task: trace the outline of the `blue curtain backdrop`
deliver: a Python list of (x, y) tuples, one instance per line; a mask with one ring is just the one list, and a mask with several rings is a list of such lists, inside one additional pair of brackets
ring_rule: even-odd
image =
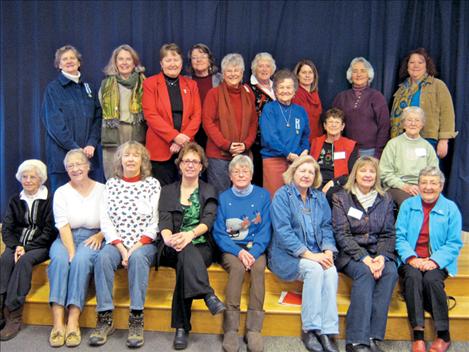
[(397, 72), (400, 61), (409, 50), (422, 46), (427, 48), (436, 62), (441, 77), (447, 84), (452, 94), (455, 105), (459, 135), (453, 146), (453, 155), (446, 159), (447, 170), (451, 172), (448, 195), (457, 202), (463, 213), (465, 230), (469, 230), (469, 127), (469, 87), (467, 83), (469, 72), (469, 2), (465, 1), (1, 1), (0, 5), (1, 15), (0, 151), (1, 211), (3, 215), (9, 195), (20, 188), (14, 176), (18, 163), (27, 158), (44, 158), (44, 131), (41, 123), (40, 108), (45, 85), (58, 74), (53, 67), (53, 56), (56, 49), (69, 42), (83, 53), (82, 74), (97, 85), (103, 77), (102, 71), (114, 47), (124, 43), (132, 45), (140, 54), (149, 75), (159, 72), (158, 51), (162, 43), (177, 42), (186, 52), (194, 43), (203, 42), (211, 47), (218, 61), (228, 52), (240, 52), (246, 60), (246, 78), (248, 77), (251, 60), (257, 52), (267, 51), (273, 54), (279, 68), (287, 67), (292, 68), (299, 58), (310, 58), (316, 63), (319, 71), (319, 92), (325, 108), (329, 108), (335, 95), (348, 87), (345, 72), (351, 59), (357, 56), (367, 57), (374, 66), (376, 74), (372, 86), (382, 91), (390, 104), (397, 85)]

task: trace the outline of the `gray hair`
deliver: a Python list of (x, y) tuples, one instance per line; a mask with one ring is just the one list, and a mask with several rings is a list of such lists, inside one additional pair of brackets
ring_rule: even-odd
[(68, 51), (72, 51), (75, 55), (79, 62), (82, 63), (82, 56), (81, 54), (74, 46), (70, 45), (65, 45), (56, 50), (55, 55), (54, 62), (54, 66), (58, 69), (59, 69), (60, 63), (61, 58), (64, 53)]
[(91, 165), (90, 161), (84, 152), (83, 149), (79, 148), (69, 150), (65, 156), (63, 163), (64, 163), (64, 167), (67, 168), (68, 161), (71, 156), (74, 155), (80, 155), (84, 162), (90, 167)]
[(103, 70), (104, 74), (108, 76), (116, 75), (119, 74), (116, 62), (118, 54), (123, 50), (129, 52), (133, 60), (135, 66), (134, 71), (139, 73), (145, 71), (145, 67), (142, 66), (140, 60), (138, 53), (128, 44), (123, 44), (114, 49), (107, 65)]
[(18, 181), (21, 182), (22, 174), (27, 171), (34, 171), (41, 181), (41, 185), (42, 185), (46, 182), (47, 178), (47, 168), (45, 164), (41, 161), (37, 159), (29, 159), (24, 161), (20, 164), (18, 168), (15, 176)]
[(363, 63), (368, 72), (368, 82), (369, 84), (373, 81), (374, 77), (374, 70), (372, 64), (363, 57), (357, 57), (352, 60), (348, 69), (346, 73), (346, 77), (349, 82), (352, 83), (352, 75), (353, 65), (360, 62)]
[(124, 176), (124, 172), (122, 164), (122, 158), (125, 152), (129, 150), (135, 150), (141, 156), (140, 179), (143, 180), (152, 175), (150, 156), (148, 151), (145, 146), (138, 142), (133, 140), (130, 140), (120, 145), (114, 155), (113, 162), (113, 176), (122, 179)]
[(419, 107), (415, 106), (411, 106), (404, 108), (402, 113), (401, 116), (401, 122), (403, 123), (408, 116), (413, 114), (418, 115), (421, 120), (424, 125), (426, 120), (425, 115), (425, 113), (423, 109)]
[(226, 70), (228, 66), (239, 67), (241, 68), (244, 73), (245, 67), (244, 60), (240, 53), (231, 53), (224, 56), (224, 57), (221, 62), (221, 69), (222, 73)]
[(247, 166), (252, 174), (254, 173), (254, 168), (253, 161), (247, 155), (239, 154), (241, 155), (236, 155), (231, 161), (229, 164), (228, 169), (230, 174), (235, 167), (240, 166)]
[(265, 60), (269, 61), (272, 68), (272, 75), (276, 70), (276, 64), (274, 59), (270, 53), (266, 52), (263, 52), (256, 54), (251, 64), (251, 70), (253, 74), (254, 74), (257, 69), (257, 66), (260, 60)]
[(312, 186), (312, 188), (318, 189), (322, 183), (322, 176), (320, 171), (320, 167), (316, 160), (310, 155), (303, 155), (296, 158), (293, 162), (283, 174), (283, 179), (285, 184), (289, 184), (293, 183), (294, 174), (300, 166), (306, 163), (310, 163), (313, 164), (315, 174)]
[(295, 92), (298, 88), (298, 80), (295, 74), (294, 74), (290, 71), (287, 69), (283, 69), (275, 73), (273, 80), (273, 87), (274, 93), (276, 90), (278, 85), (287, 79), (291, 79), (293, 81)]
[(445, 181), (445, 177), (442, 171), (436, 166), (426, 166), (426, 167), (420, 170), (418, 180), (420, 182), (421, 177), (426, 176), (435, 176), (439, 177), (441, 185), (444, 185)]

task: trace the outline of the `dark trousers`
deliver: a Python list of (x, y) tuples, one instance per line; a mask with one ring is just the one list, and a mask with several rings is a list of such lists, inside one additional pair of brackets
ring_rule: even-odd
[(377, 280), (375, 280), (369, 268), (361, 261), (357, 262), (352, 260), (343, 268), (343, 272), (353, 280), (351, 294), (351, 301), (346, 318), (346, 343), (356, 343), (369, 345), (369, 339), (372, 338), (383, 340), (385, 335), (388, 311), (393, 291), (398, 279), (397, 269), (394, 262), (386, 261), (381, 277)]
[(448, 275), (446, 271), (439, 269), (423, 272), (405, 263), (399, 269), (399, 273), (402, 278), (403, 284), (404, 297), (406, 302), (408, 317), (412, 328), (419, 327), (424, 327), (424, 312), (428, 311), (432, 316), (436, 330), (441, 331), (449, 330), (449, 324), (447, 298), (444, 288), (444, 281)]
[(151, 161), (153, 178), (154, 177), (157, 179), (162, 187), (169, 184), (176, 182), (180, 177), (178, 170), (175, 164), (175, 160), (178, 155), (173, 155), (173, 157), (167, 161)]
[(251, 149), (253, 157), (254, 172), (253, 176), (252, 183), (260, 187), (264, 186), (263, 185), (263, 168), (262, 157), (260, 153), (261, 147), (260, 142), (256, 140), (254, 144), (252, 145)]
[(203, 298), (208, 294), (214, 292), (210, 285), (207, 271), (207, 267), (211, 265), (212, 261), (212, 248), (207, 244), (202, 244), (194, 245), (190, 242), (182, 251), (178, 252), (170, 247), (164, 246), (160, 261), (160, 265), (175, 268), (176, 272), (176, 283), (173, 295), (172, 306), (172, 319), (171, 326), (174, 328), (183, 328), (187, 331), (191, 331), (191, 326), (190, 322), (191, 316), (191, 308), (193, 299), (198, 299)]
[(15, 250), (7, 247), (0, 258), (0, 294), (5, 294), (6, 292), (5, 304), (9, 311), (13, 311), (24, 306), (25, 299), (31, 288), (32, 271), (34, 266), (48, 260), (48, 248), (35, 249), (28, 251), (15, 263), (14, 260), (14, 256)]

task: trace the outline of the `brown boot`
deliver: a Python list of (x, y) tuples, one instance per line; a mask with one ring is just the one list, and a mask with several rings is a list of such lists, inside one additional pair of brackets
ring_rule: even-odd
[(263, 338), (261, 332), (263, 324), (264, 316), (264, 312), (260, 311), (248, 310), (247, 314), (246, 327), (247, 332), (245, 337), (247, 344), (247, 350), (251, 352), (262, 352), (264, 349)]
[(239, 340), (238, 332), (240, 319), (240, 310), (226, 310), (224, 313), (223, 330), (224, 328), (223, 344), (222, 344), (224, 352), (238, 352), (240, 347)]
[(0, 332), (0, 341), (6, 341), (11, 339), (15, 337), (18, 333), (21, 327), (22, 319), (23, 307), (22, 307), (10, 312), (7, 307), (5, 308), (6, 318), (6, 324), (4, 328)]

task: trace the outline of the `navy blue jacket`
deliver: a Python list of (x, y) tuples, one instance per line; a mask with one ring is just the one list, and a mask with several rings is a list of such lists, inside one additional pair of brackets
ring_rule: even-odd
[[(48, 164), (48, 171), (51, 173), (61, 173), (65, 172), (63, 161), (66, 154), (69, 150), (89, 146), (97, 147), (100, 141), (101, 119), (102, 115), (97, 93), (90, 84), (81, 80), (78, 84), (70, 80), (60, 73), (58, 77), (47, 85), (44, 96), (42, 117), (46, 132), (46, 152)], [(98, 153), (96, 152), (91, 161), (94, 169), (98, 169)]]

